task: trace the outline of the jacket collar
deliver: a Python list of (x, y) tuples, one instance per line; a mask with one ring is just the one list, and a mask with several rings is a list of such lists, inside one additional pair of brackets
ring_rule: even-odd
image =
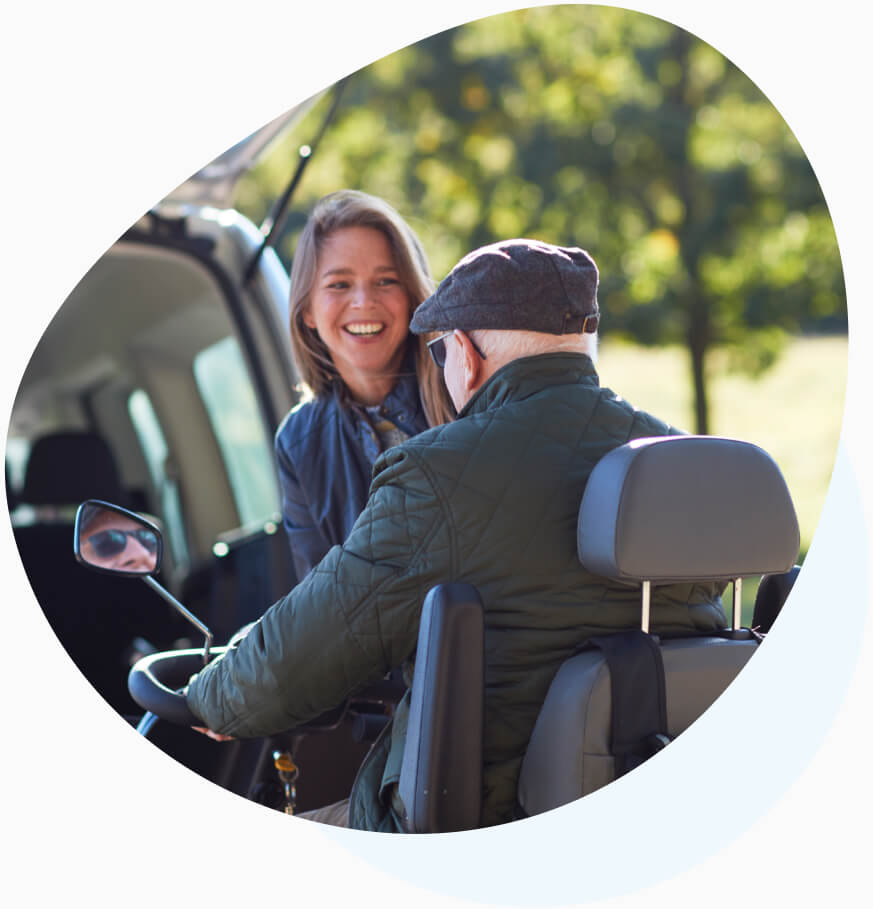
[(408, 420), (420, 407), (417, 378), (415, 372), (415, 365), (414, 361), (406, 368), (384, 400), (383, 406), (385, 413), (405, 412)]
[(468, 415), (494, 409), (513, 401), (522, 400), (548, 387), (575, 384), (581, 384), (599, 388), (599, 380), (592, 360), (585, 354), (558, 352), (514, 359), (500, 368), (483, 386), (478, 389), (458, 415), (459, 419)]

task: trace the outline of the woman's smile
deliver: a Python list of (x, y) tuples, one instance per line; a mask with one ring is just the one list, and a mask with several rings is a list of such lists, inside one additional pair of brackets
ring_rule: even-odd
[(309, 306), (304, 316), (306, 325), (315, 330), (329, 352), (334, 365), (355, 399), (363, 403), (379, 403), (393, 386), (405, 353), (410, 315), (409, 296), (401, 280), (391, 246), (385, 234), (375, 228), (355, 226), (336, 230), (325, 239), (320, 252)]
[(380, 334), (385, 329), (385, 324), (381, 322), (353, 322), (345, 325), (344, 330), (357, 337), (372, 337)]

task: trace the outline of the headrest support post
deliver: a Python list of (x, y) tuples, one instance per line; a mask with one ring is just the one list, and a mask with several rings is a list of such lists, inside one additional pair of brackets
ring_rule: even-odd
[(647, 580), (642, 582), (641, 629), (646, 635), (649, 631), (650, 619), (651, 582)]
[(741, 613), (742, 601), (742, 578), (738, 577), (733, 580), (733, 602), (732, 625), (733, 630), (740, 630), (742, 619)]

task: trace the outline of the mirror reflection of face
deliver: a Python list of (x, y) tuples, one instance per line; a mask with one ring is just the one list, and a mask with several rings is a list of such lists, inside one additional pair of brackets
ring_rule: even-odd
[(158, 543), (154, 531), (144, 527), (133, 519), (109, 510), (102, 510), (81, 530), (80, 551), (82, 558), (88, 563), (105, 569), (146, 574), (154, 571), (156, 567)]

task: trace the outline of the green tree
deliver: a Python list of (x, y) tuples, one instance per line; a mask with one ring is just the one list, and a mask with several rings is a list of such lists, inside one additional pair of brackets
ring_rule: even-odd
[[(783, 119), (750, 80), (713, 48), (686, 32), (653, 17), (614, 8), (567, 5), (510, 12), (446, 31), (382, 59), (351, 77), (336, 120), (307, 173), (282, 245), (288, 258), (308, 207), (320, 194), (348, 185), (384, 196), (403, 212), (421, 235), (438, 279), (469, 249), (513, 235), (588, 248), (601, 268), (602, 329), (648, 344), (682, 342), (687, 348), (695, 395), (696, 431), (707, 432), (710, 423), (706, 389), (711, 352), (719, 348), (729, 352), (729, 366), (754, 372), (766, 368), (778, 354), (784, 332), (830, 321), (845, 326), (845, 304), (838, 250), (824, 200), (810, 165)], [(286, 178), (292, 143), (315, 132), (327, 101), (318, 104), (282, 154), (254, 175), (243, 191), (255, 209), (278, 190), (279, 171)]]

